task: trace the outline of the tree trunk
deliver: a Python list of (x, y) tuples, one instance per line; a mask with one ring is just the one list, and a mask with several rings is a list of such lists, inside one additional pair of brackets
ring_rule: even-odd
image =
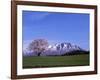
[(39, 51), (38, 56), (40, 56), (41, 52), (40, 53)]

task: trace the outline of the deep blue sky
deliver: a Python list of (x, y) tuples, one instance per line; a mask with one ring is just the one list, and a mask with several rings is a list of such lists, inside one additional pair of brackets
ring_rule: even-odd
[(69, 42), (73, 44), (79, 45), (81, 48), (89, 50), (89, 14), (85, 14), (73, 13), (61, 13), (47, 12), (43, 12), (27, 11), (23, 11), (22, 15), (22, 19), (23, 33), (23, 40), (25, 43), (23, 44), (27, 44), (29, 41), (40, 38), (45, 39), (47, 39), (49, 43), (56, 43), (61, 42), (59, 43), (64, 42)]

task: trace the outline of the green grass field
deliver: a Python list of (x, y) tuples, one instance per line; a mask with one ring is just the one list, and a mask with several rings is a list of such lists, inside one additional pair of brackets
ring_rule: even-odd
[(23, 68), (33, 68), (36, 67), (34, 68), (39, 67), (52, 67), (57, 66), (55, 67), (60, 66), (82, 66), (89, 65), (89, 54), (83, 54), (79, 55), (75, 55), (63, 56), (45, 56), (31, 57), (33, 56), (27, 57), (23, 57)]

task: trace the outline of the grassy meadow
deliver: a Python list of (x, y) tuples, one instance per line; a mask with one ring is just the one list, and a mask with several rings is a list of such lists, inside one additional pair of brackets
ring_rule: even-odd
[(23, 60), (23, 68), (38, 68), (41, 67), (39, 68), (44, 67), (56, 67), (60, 66), (58, 67), (63, 66), (82, 66), (89, 65), (89, 54), (81, 54), (79, 55), (74, 55), (60, 56), (31, 56), (25, 57), (24, 55)]

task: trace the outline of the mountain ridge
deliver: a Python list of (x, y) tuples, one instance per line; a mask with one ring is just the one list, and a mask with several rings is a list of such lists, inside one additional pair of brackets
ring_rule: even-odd
[[(87, 51), (83, 49), (76, 45), (72, 45), (71, 43), (64, 42), (62, 43), (58, 43), (51, 45), (50, 45), (42, 52), (41, 52), (40, 56), (52, 56), (59, 55), (57, 56), (61, 55), (64, 55), (68, 53), (69, 55), (70, 52), (79, 51)], [(37, 56), (37, 54), (33, 51), (29, 51), (28, 49), (23, 51), (24, 56)]]

